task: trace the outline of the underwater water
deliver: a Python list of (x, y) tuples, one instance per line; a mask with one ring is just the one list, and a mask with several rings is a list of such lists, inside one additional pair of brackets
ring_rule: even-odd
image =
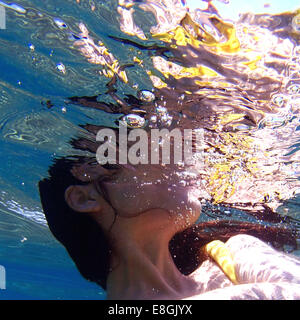
[[(81, 154), (70, 146), (69, 139), (85, 134), (84, 124), (111, 126), (124, 113), (122, 108), (124, 104), (142, 108), (140, 102), (148, 99), (140, 95), (151, 92), (162, 97), (159, 104), (145, 109), (147, 121), (169, 127), (174, 120), (189, 119), (194, 127), (200, 126), (213, 133), (208, 139), (211, 147), (206, 156), (210, 164), (201, 178), (207, 190), (204, 198), (218, 206), (229, 206), (239, 211), (244, 206), (240, 203), (259, 203), (262, 199), (283, 216), (291, 217), (299, 231), (300, 208), (299, 187), (299, 166), (300, 54), (300, 14), (298, 2), (294, 0), (280, 1), (212, 1), (185, 1), (49, 0), (45, 1), (21, 0), (15, 3), (0, 0), (0, 19), (5, 17), (5, 27), (0, 30), (0, 264), (5, 268), (6, 288), (0, 290), (0, 299), (105, 299), (105, 293), (99, 286), (84, 279), (62, 245), (51, 234), (41, 207), (37, 183), (47, 176), (48, 169), (54, 159), (72, 154)], [(253, 194), (243, 188), (243, 184), (253, 185)], [(196, 96), (200, 98), (190, 107), (189, 101)], [(211, 213), (208, 218), (215, 219), (218, 213)], [(296, 249), (292, 254), (300, 255)], [(205, 170), (199, 165), (199, 172)]]

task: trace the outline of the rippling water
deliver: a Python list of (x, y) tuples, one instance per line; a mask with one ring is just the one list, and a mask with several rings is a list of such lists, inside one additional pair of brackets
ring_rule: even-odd
[(7, 290), (0, 292), (4, 298), (47, 298), (58, 299), (89, 298), (102, 299), (106, 296), (98, 287), (83, 280), (62, 247), (54, 239), (48, 230), (39, 200), (37, 182), (47, 175), (47, 170), (53, 158), (75, 153), (68, 143), (72, 137), (86, 134), (80, 124), (111, 125), (123, 114), (134, 113), (146, 119), (151, 127), (205, 128), (206, 147), (205, 153), (197, 168), (206, 191), (204, 198), (215, 205), (228, 206), (237, 210), (254, 203), (258, 211), (264, 204), (282, 214), (299, 220), (299, 152), (300, 66), (300, 12), (296, 1), (272, 1), (263, 5), (255, 0), (251, 6), (246, 0), (244, 9), (235, 1), (198, 2), (194, 1), (103, 1), (71, 0), (23, 1), (16, 4), (0, 1), (0, 7), (5, 7), (6, 29), (0, 31), (0, 144), (2, 160), (0, 170), (0, 263), (7, 268)]

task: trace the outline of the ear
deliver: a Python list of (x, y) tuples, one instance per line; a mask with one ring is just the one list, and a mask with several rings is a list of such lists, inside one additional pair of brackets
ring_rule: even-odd
[(87, 212), (85, 213), (93, 212), (97, 212), (101, 211), (102, 207), (95, 195), (89, 186), (76, 185), (72, 185), (67, 188), (65, 192), (65, 199), (70, 208), (78, 212)]

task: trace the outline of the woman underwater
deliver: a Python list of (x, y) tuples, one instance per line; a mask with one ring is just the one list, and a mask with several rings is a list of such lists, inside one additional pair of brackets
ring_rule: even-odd
[[(49, 177), (39, 183), (42, 205), (51, 231), (66, 248), (84, 277), (101, 285), (107, 292), (107, 299), (300, 299), (300, 263), (297, 258), (277, 250), (288, 244), (295, 248), (299, 237), (297, 221), (281, 216), (273, 211), (285, 200), (291, 198), (299, 188), (299, 181), (288, 179), (291, 162), (298, 156), (294, 153), (284, 156), (287, 143), (284, 138), (296, 130), (297, 125), (290, 113), (297, 114), (296, 103), (288, 111), (281, 99), (284, 93), (297, 85), (297, 80), (286, 82), (282, 69), (289, 52), (294, 52), (293, 44), (284, 44), (281, 56), (271, 68), (266, 57), (249, 60), (249, 46), (239, 40), (233, 26), (222, 21), (210, 1), (206, 10), (190, 12), (182, 1), (160, 1), (137, 3), (130, 1), (119, 1), (120, 28), (125, 34), (145, 40), (148, 36), (133, 22), (134, 7), (153, 13), (158, 24), (150, 30), (153, 38), (165, 43), (148, 47), (124, 38), (115, 39), (148, 52), (154, 67), (163, 77), (147, 70), (154, 87), (153, 92), (141, 91), (138, 96), (117, 97), (115, 86), (118, 81), (130, 85), (126, 71), (129, 66), (122, 67), (101, 41), (95, 44), (86, 27), (80, 23), (81, 33), (76, 36), (75, 44), (89, 61), (103, 66), (103, 74), (110, 79), (107, 93), (116, 103), (101, 102), (94, 97), (71, 97), (70, 102), (112, 113), (123, 113), (122, 120), (130, 129), (142, 128), (148, 133), (153, 129), (204, 129), (202, 152), (191, 166), (172, 164), (99, 164), (94, 158), (100, 143), (96, 140), (97, 132), (103, 127), (89, 124), (82, 126), (86, 135), (72, 141), (73, 148), (83, 151), (86, 155), (57, 159), (49, 170)], [(214, 214), (214, 220), (199, 222), (205, 201), (244, 211), (249, 217), (256, 218), (255, 222), (246, 222), (240, 219), (222, 219), (224, 213)], [(294, 33), (289, 28), (296, 14), (282, 15), (281, 35), (272, 26), (263, 31), (262, 38), (276, 34), (278, 42), (284, 43), (284, 32)], [(276, 128), (279, 121), (285, 124), (274, 134), (269, 127)], [(134, 63), (144, 66), (141, 59), (134, 57)], [(247, 23), (242, 20), (240, 30)], [(256, 51), (259, 43), (252, 43)], [(251, 23), (246, 34), (251, 34)], [(299, 41), (299, 35), (294, 35), (295, 41)], [(259, 224), (258, 219), (268, 224)], [(261, 126), (261, 130), (250, 130)], [(259, 60), (265, 61), (259, 66)]]

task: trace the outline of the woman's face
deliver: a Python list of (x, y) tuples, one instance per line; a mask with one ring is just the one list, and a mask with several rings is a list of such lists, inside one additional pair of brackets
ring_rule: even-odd
[(137, 216), (143, 212), (152, 209), (166, 209), (170, 214), (170, 216), (176, 219), (184, 219), (186, 222), (193, 223), (198, 219), (201, 210), (201, 206), (199, 201), (200, 191), (193, 182), (191, 178), (182, 179), (180, 172), (176, 168), (169, 166), (163, 167), (159, 165), (135, 165), (134, 167), (126, 165), (117, 170), (113, 175), (103, 179), (99, 179), (99, 186), (107, 200), (120, 216), (129, 217)]

